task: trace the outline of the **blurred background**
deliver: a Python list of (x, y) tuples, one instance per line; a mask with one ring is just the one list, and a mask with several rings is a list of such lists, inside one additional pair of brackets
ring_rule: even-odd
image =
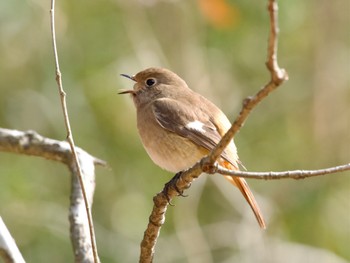
[[(220, 106), (231, 120), (235, 118), (245, 97), (253, 94), (270, 79), (265, 67), (267, 38), (269, 27), (267, 1), (221, 0), (173, 1), (157, 0), (128, 0), (72, 1), (64, 0), (56, 2), (56, 25), (59, 58), (75, 142), (91, 154), (107, 161), (112, 169), (98, 168), (96, 190), (93, 209), (99, 252), (102, 262), (138, 262), (139, 248), (152, 206), (152, 198), (173, 175), (155, 166), (146, 154), (138, 137), (135, 120), (135, 110), (130, 97), (117, 95), (119, 89), (132, 87), (133, 83), (120, 77), (120, 73), (134, 74), (148, 67), (155, 66), (169, 68), (185, 79), (191, 88), (204, 95)], [(175, 207), (170, 207), (156, 247), (155, 262), (187, 262), (191, 263), (232, 262), (350, 262), (350, 172), (300, 180), (248, 180), (268, 222), (267, 231), (260, 230), (250, 209), (237, 190), (218, 175), (200, 177), (187, 192), (188, 198), (175, 198)], [(297, 169), (317, 169), (348, 163), (350, 158), (350, 2), (345, 0), (332, 1), (320, 0), (279, 2), (280, 37), (279, 42), (279, 64), (288, 71), (290, 79), (256, 108), (235, 139), (241, 160), (249, 171), (279, 171)], [(36, 0), (0, 1), (0, 127), (23, 130), (34, 130), (44, 136), (64, 141), (66, 135), (56, 83), (49, 19), (50, 1)], [(69, 237), (68, 212), (70, 184), (70, 174), (64, 165), (39, 158), (0, 153), (0, 214), (14, 237), (27, 262), (73, 262), (73, 255)]]

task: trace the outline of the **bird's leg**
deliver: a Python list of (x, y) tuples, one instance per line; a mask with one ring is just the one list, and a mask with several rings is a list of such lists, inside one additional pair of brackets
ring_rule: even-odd
[(178, 195), (179, 196), (186, 197), (188, 196), (183, 194), (183, 190), (180, 190), (177, 185), (177, 183), (181, 178), (182, 171), (181, 171), (177, 173), (176, 173), (174, 177), (168, 182), (165, 185), (162, 192), (164, 192), (163, 193), (167, 199), (169, 204), (172, 205), (170, 201), (169, 194), (169, 192), (170, 188), (174, 188), (173, 189)]

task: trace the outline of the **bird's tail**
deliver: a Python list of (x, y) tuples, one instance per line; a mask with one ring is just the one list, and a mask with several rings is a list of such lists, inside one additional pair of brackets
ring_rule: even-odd
[[(250, 206), (259, 224), (262, 229), (266, 229), (266, 225), (263, 216), (257, 203), (252, 192), (251, 191), (247, 183), (244, 179), (244, 178), (228, 176), (229, 175), (224, 175), (225, 179), (227, 179), (231, 184), (235, 185), (239, 189), (246, 200)], [(227, 169), (236, 170), (238, 168), (234, 168), (231, 164), (227, 163), (224, 165)]]

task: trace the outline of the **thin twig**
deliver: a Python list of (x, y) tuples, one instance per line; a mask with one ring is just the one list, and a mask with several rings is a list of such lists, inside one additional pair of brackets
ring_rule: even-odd
[(274, 171), (266, 172), (257, 172), (237, 171), (229, 170), (221, 166), (217, 168), (216, 172), (225, 175), (237, 176), (239, 177), (270, 180), (279, 179), (284, 179), (288, 178), (295, 179), (302, 179), (317, 176), (337, 173), (346, 171), (350, 171), (350, 163), (347, 164), (323, 169), (315, 170), (297, 170), (278, 172), (272, 172)]
[(92, 216), (91, 211), (86, 192), (84, 182), (82, 175), (81, 169), (76, 151), (72, 133), (70, 125), (69, 117), (66, 102), (66, 94), (63, 88), (61, 74), (59, 66), (59, 62), (58, 58), (57, 49), (55, 29), (55, 21), (54, 17), (55, 13), (55, 0), (51, 0), (51, 7), (50, 11), (51, 17), (51, 22), (52, 42), (53, 46), (54, 56), (56, 71), (56, 81), (58, 86), (61, 102), (62, 109), (67, 133), (67, 139), (70, 145), (73, 157), (77, 170), (78, 177), (80, 184), (84, 201), (85, 202), (86, 212), (88, 220), (90, 233), (91, 243), (91, 248), (93, 253), (94, 261), (96, 263), (100, 262), (98, 256), (95, 238)]
[(278, 87), (285, 81), (289, 79), (286, 71), (278, 66), (277, 60), (278, 28), (278, 14), (277, 16), (278, 8), (276, 0), (269, 0), (268, 9), (270, 17), (270, 33), (268, 43), (267, 58), (266, 65), (270, 73), (271, 77), (270, 81), (252, 97), (248, 97), (244, 100), (242, 108), (238, 116), (235, 120), (231, 127), (214, 149), (213, 149), (209, 155), (209, 166), (213, 165), (213, 164), (219, 157), (227, 146), (232, 140), (234, 136), (241, 128), (253, 109), (266, 97), (273, 91)]

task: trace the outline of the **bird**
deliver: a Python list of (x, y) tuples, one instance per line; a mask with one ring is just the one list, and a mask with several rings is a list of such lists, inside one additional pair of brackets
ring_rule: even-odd
[[(154, 163), (160, 167), (170, 172), (177, 173), (192, 166), (210, 152), (219, 142), (231, 126), (229, 119), (216, 105), (198, 93), (189, 88), (185, 81), (175, 73), (167, 69), (151, 67), (144, 70), (134, 75), (122, 74), (120, 75), (135, 82), (133, 89), (123, 90), (118, 94), (130, 94), (136, 107), (137, 127), (143, 146)], [(238, 188), (250, 206), (261, 228), (265, 230), (266, 224), (258, 204), (253, 194), (244, 178), (224, 175), (225, 179)], [(233, 139), (223, 152), (218, 160), (218, 164), (230, 170), (238, 171), (240, 162)]]

